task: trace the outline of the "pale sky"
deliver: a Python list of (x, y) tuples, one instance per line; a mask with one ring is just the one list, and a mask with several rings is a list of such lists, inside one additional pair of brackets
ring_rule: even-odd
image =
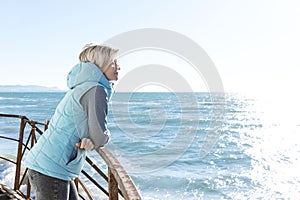
[[(1, 27), (0, 48), (1, 62), (0, 85), (30, 85), (55, 86), (66, 90), (66, 76), (69, 71), (78, 61), (78, 55), (84, 45), (88, 43), (105, 41), (114, 36), (124, 32), (142, 28), (157, 28), (166, 29), (180, 33), (193, 40), (203, 48), (214, 63), (222, 79), (225, 91), (249, 93), (256, 92), (271, 92), (286, 91), (291, 92), (296, 91), (299, 84), (300, 48), (300, 1), (294, 0), (184, 0), (152, 0), (104, 1), (96, 0), (60, 1), (56, 0), (46, 1), (36, 1), (32, 0), (20, 1), (14, 0), (6, 1), (2, 0), (0, 8), (0, 22)], [(121, 63), (120, 79), (126, 74), (131, 67), (136, 65), (135, 61), (146, 65), (152, 58), (145, 58), (144, 64), (139, 53), (136, 57), (132, 55)], [(199, 78), (190, 74), (189, 80), (192, 84)], [(158, 55), (155, 60), (156, 64), (163, 64)]]

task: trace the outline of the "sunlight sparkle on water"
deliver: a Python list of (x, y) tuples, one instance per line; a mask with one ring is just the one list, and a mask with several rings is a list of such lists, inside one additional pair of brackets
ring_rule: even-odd
[(300, 137), (299, 132), (300, 132), (298, 106), (295, 99), (287, 101), (287, 97), (282, 97), (276, 99), (272, 98), (264, 98), (257, 101), (253, 109), (257, 112), (259, 117), (263, 124), (263, 128), (255, 130), (249, 133), (245, 133), (241, 138), (244, 144), (248, 144), (249, 148), (245, 148), (245, 152), (252, 158), (251, 167), (250, 178), (257, 186), (256, 191), (253, 197), (270, 197), (295, 198), (299, 196), (300, 192), (300, 173), (299, 175), (300, 162), (299, 158), (300, 152), (300, 146), (299, 141)]

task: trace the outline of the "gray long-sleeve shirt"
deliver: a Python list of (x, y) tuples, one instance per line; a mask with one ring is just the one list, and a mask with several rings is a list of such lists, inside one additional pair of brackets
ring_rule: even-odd
[(110, 134), (107, 125), (108, 102), (108, 99), (107, 94), (103, 86), (95, 86), (89, 90), (81, 97), (80, 102), (87, 117), (89, 138), (93, 141), (96, 150), (97, 149), (103, 146), (108, 142), (110, 138)]

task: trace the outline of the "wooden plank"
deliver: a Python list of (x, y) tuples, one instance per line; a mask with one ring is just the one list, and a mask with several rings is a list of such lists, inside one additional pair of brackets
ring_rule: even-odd
[(108, 184), (109, 196), (109, 200), (118, 200), (118, 184), (113, 174), (111, 169), (110, 168), (109, 166), (108, 168)]
[(119, 186), (124, 197), (124, 199), (129, 200), (138, 200), (142, 199), (136, 187), (130, 177), (126, 171), (120, 163), (106, 147), (102, 147), (97, 150), (97, 151), (106, 163), (110, 169), (110, 173), (113, 175)]

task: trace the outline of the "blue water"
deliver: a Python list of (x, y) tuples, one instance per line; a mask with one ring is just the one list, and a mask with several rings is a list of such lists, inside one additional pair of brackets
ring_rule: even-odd
[[(300, 166), (299, 120), (292, 120), (292, 116), (282, 116), (275, 112), (270, 102), (263, 102), (251, 97), (244, 96), (237, 94), (227, 94), (223, 96), (219, 94), (199, 93), (117, 93), (113, 96), (108, 119), (108, 125), (112, 135), (110, 143), (107, 147), (111, 150), (125, 167), (140, 191), (144, 199), (298, 199), (300, 195), (300, 174), (298, 170)], [(24, 115), (33, 120), (40, 121), (51, 118), (56, 106), (64, 94), (60, 93), (0, 93), (0, 113), (8, 113)], [(0, 119), (0, 134), (18, 135), (18, 129), (19, 121)], [(13, 166), (0, 160), (0, 182), (11, 184), (14, 171)], [(14, 147), (0, 139), (0, 154), (15, 154)], [(104, 170), (105, 166), (96, 153), (88, 154)], [(92, 171), (87, 167), (86, 171)]]

